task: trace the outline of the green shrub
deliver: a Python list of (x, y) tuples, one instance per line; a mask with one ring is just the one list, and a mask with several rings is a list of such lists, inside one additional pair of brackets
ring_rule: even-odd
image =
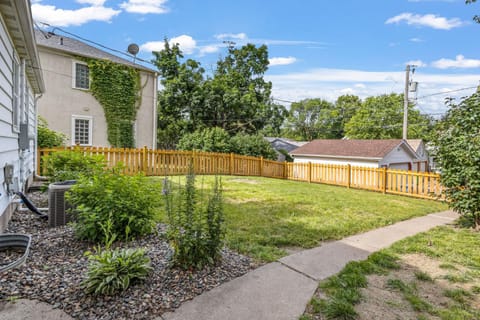
[(39, 116), (38, 118), (37, 137), (37, 143), (39, 148), (49, 148), (63, 146), (66, 138), (64, 134), (55, 131), (49, 128), (47, 123), (45, 119)]
[(178, 193), (174, 195), (171, 191), (170, 183), (166, 181), (166, 209), (170, 224), (168, 233), (174, 250), (174, 263), (178, 266), (185, 269), (192, 268), (201, 268), (207, 265), (213, 264), (220, 259), (225, 232), (221, 181), (216, 177), (214, 186), (206, 207), (199, 205), (195, 188), (195, 178), (192, 167), (190, 167), (190, 172), (187, 177), (185, 186), (181, 188)]
[(207, 128), (196, 131), (192, 133), (186, 134), (179, 140), (177, 147), (180, 150), (197, 150), (207, 152), (213, 152), (226, 153), (230, 152), (230, 138), (227, 132), (223, 129), (218, 127), (212, 128)]
[(56, 151), (58, 152), (53, 152), (43, 157), (43, 162), (46, 170), (44, 174), (48, 176), (51, 182), (70, 180), (76, 180), (82, 175), (90, 176), (102, 171), (105, 167), (105, 158), (101, 155), (85, 155), (84, 153), (76, 151)]
[(93, 294), (112, 295), (117, 292), (124, 291), (133, 283), (136, 281), (144, 280), (152, 269), (150, 263), (150, 259), (145, 253), (145, 249), (118, 249), (112, 250), (108, 249), (97, 254), (89, 254), (89, 264), (86, 278), (82, 283), (83, 288), (89, 293)]
[(238, 134), (230, 139), (231, 147), (231, 151), (237, 154), (249, 156), (259, 157), (263, 157), (267, 159), (273, 160), (277, 160), (277, 155), (275, 151), (267, 140), (266, 141), (262, 135), (256, 135)]
[(107, 236), (104, 227), (111, 220), (111, 231), (118, 239), (127, 240), (130, 236), (134, 237), (144, 235), (152, 232), (154, 225), (155, 209), (158, 203), (157, 196), (154, 185), (143, 176), (128, 176), (120, 174), (121, 168), (116, 168), (100, 172), (90, 177), (82, 176), (67, 194), (68, 200), (74, 205), (77, 222), (75, 226), (75, 233), (79, 238), (96, 242), (104, 242)]

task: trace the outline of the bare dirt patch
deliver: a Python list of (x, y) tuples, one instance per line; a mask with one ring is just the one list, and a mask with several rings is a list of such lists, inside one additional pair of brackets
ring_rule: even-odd
[[(354, 307), (358, 314), (358, 319), (363, 319), (367, 320), (376, 319), (394, 320), (401, 319), (417, 319), (421, 314), (428, 319), (438, 319), (440, 318), (426, 312), (421, 312), (415, 311), (411, 305), (405, 298), (404, 294), (398, 290), (393, 289), (388, 286), (388, 279), (397, 279), (410, 286), (416, 289), (414, 294), (429, 304), (435, 309), (446, 309), (455, 304), (455, 301), (445, 296), (445, 290), (463, 289), (469, 291), (475, 285), (479, 286), (479, 281), (475, 280), (465, 283), (452, 282), (445, 279), (445, 276), (452, 273), (460, 275), (464, 274), (468, 270), (461, 266), (455, 265), (456, 270), (447, 270), (440, 267), (441, 263), (438, 261), (420, 254), (409, 254), (401, 257), (401, 268), (395, 271), (391, 271), (388, 275), (373, 275), (367, 276), (368, 282), (368, 288), (362, 289), (363, 301)], [(478, 308), (480, 298), (478, 294), (470, 298), (466, 298), (473, 308)], [(417, 279), (415, 273), (423, 272), (429, 275), (434, 281), (424, 281)]]

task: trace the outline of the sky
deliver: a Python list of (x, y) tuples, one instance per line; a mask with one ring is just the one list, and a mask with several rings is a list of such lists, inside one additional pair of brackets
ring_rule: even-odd
[(153, 59), (151, 52), (161, 50), (165, 38), (180, 45), (185, 57), (198, 60), (207, 71), (213, 71), (217, 60), (227, 53), (225, 41), (233, 41), (238, 46), (248, 43), (268, 45), (270, 65), (265, 77), (273, 86), (272, 96), (278, 102), (289, 106), (288, 101), (297, 101), (308, 98), (321, 98), (331, 101), (344, 94), (354, 94), (362, 98), (382, 94), (403, 93), (405, 85), (405, 68), (407, 64), (416, 66), (410, 80), (418, 82), (418, 90), (410, 95), (422, 113), (438, 116), (446, 112), (445, 98), (452, 97), (457, 99), (472, 94), (480, 83), (480, 25), (472, 20), (475, 14), (480, 15), (480, 2), (467, 6), (464, 0), (296, 0), (119, 0), (31, 0), (33, 18), (43, 30), (51, 31), (56, 26), (55, 33), (66, 31), (117, 50), (125, 51), (130, 42), (140, 46), (138, 57), (147, 60)]

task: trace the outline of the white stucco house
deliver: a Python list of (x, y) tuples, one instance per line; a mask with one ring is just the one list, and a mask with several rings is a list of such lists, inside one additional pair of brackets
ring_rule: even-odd
[(157, 92), (157, 75), (156, 71), (117, 56), (73, 38), (42, 31), (35, 30), (39, 54), (46, 88), (46, 92), (39, 101), (39, 115), (46, 119), (50, 128), (66, 135), (68, 144), (74, 145), (111, 147), (107, 137), (107, 124), (104, 109), (89, 90), (91, 81), (88, 64), (83, 59), (103, 59), (134, 68), (140, 72), (141, 99), (137, 111), (135, 122), (130, 124), (133, 128), (135, 148), (145, 146), (156, 150)]
[(33, 179), (36, 160), (36, 125), (37, 99), (45, 90), (39, 59), (34, 37), (33, 25), (29, 0), (1, 0), (0, 5), (0, 232), (2, 232), (15, 209), (14, 192), (25, 190)]
[(425, 171), (425, 167), (417, 164), (424, 161), (417, 156), (416, 152), (407, 141), (399, 139), (383, 140), (323, 140), (314, 140), (294, 150), (290, 153), (293, 157), (295, 163), (313, 163), (343, 165), (361, 166), (375, 168), (387, 168), (401, 170)]

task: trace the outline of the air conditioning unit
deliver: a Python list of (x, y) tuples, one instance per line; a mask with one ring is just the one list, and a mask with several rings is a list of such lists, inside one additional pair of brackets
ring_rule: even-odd
[(48, 218), (49, 226), (52, 227), (62, 226), (71, 221), (71, 214), (68, 212), (71, 207), (65, 199), (65, 193), (77, 182), (74, 180), (69, 180), (61, 182), (56, 182), (49, 185), (48, 190)]

